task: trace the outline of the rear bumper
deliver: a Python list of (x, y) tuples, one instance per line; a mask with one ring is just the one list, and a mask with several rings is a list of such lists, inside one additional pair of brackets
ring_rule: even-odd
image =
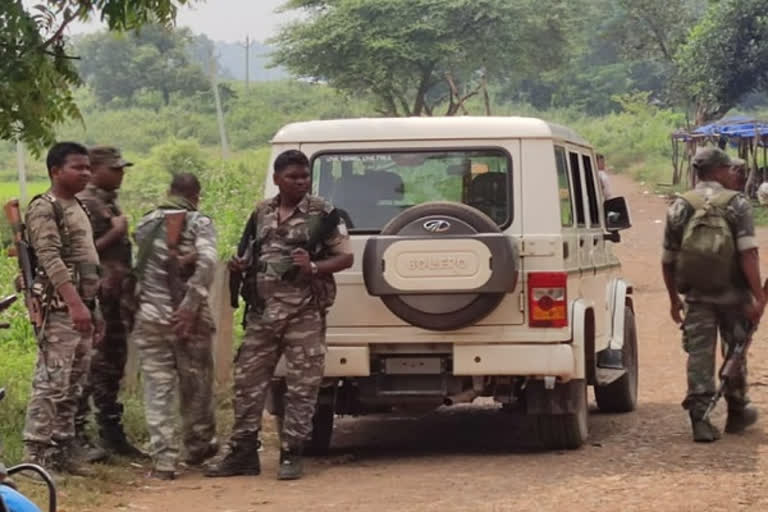
[[(553, 376), (565, 381), (575, 378), (583, 378), (576, 371), (576, 360), (575, 347), (569, 344), (482, 344), (461, 345), (455, 344), (453, 348), (453, 375), (462, 376), (527, 376), (536, 377)], [(370, 352), (368, 346), (329, 346), (326, 356), (325, 377), (365, 377), (371, 375)], [(281, 360), (277, 373), (284, 376), (284, 368)]]

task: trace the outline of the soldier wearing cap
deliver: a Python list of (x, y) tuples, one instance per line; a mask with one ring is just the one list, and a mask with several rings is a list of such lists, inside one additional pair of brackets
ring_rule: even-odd
[(732, 164), (730, 174), (729, 172), (730, 179), (729, 184), (725, 185), (728, 189), (740, 192), (744, 192), (747, 184), (748, 178), (747, 162), (740, 158), (732, 158), (731, 160)]
[[(698, 179), (695, 189), (675, 199), (668, 210), (664, 237), (663, 274), (671, 305), (671, 315), (674, 321), (682, 326), (683, 335), (682, 346), (688, 355), (687, 370), (688, 391), (682, 406), (689, 411), (694, 441), (711, 442), (720, 438), (720, 431), (704, 417), (710, 400), (715, 395), (715, 350), (719, 330), (723, 352), (736, 341), (744, 337), (750, 325), (756, 325), (764, 311), (766, 299), (761, 283), (758, 254), (751, 203), (744, 194), (733, 190), (741, 184), (735, 177), (733, 160), (719, 148), (708, 147), (699, 149), (692, 162)], [(695, 257), (696, 251), (713, 246), (724, 237), (713, 240), (699, 239), (706, 243), (697, 245), (689, 225), (714, 208), (725, 221), (733, 242), (732, 261), (708, 272), (690, 272), (693, 264), (703, 260)], [(757, 420), (757, 410), (751, 405), (747, 392), (746, 360), (739, 379), (729, 378), (725, 392), (728, 409), (725, 433), (739, 433)], [(718, 275), (724, 285), (714, 286)]]
[(128, 222), (117, 201), (117, 195), (123, 179), (125, 169), (133, 164), (125, 160), (117, 148), (108, 146), (97, 146), (89, 149), (89, 155), (92, 171), (91, 181), (78, 196), (89, 211), (96, 249), (99, 255), (102, 273), (99, 291), (99, 298), (105, 320), (105, 336), (102, 343), (94, 347), (88, 383), (81, 400), (76, 418), (76, 426), (79, 454), (89, 462), (105, 458), (107, 453), (91, 443), (85, 432), (90, 397), (93, 397), (100, 437), (105, 450), (120, 455), (138, 457), (144, 455), (128, 442), (121, 423), (123, 407), (117, 400), (127, 356), (127, 333), (120, 311), (121, 284), (131, 267), (131, 245), (128, 234)]

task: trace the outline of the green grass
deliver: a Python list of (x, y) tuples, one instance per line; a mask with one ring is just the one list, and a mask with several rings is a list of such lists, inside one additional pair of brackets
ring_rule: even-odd
[[(20, 198), (21, 193), (19, 181), (13, 182), (0, 182), (0, 199), (3, 203), (12, 198)], [(49, 186), (49, 181), (30, 181), (32, 182), (27, 182), (26, 191), (27, 201), (36, 195), (46, 191)]]

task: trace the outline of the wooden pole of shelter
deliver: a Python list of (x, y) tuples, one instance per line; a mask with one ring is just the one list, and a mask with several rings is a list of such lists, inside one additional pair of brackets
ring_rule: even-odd
[(679, 143), (676, 137), (673, 135), (671, 136), (672, 152), (673, 168), (672, 185), (674, 186), (678, 184), (679, 176), (679, 161), (678, 157), (679, 149)]
[(216, 331), (213, 342), (213, 351), (215, 370), (214, 374), (217, 390), (222, 391), (229, 384), (232, 373), (234, 330), (234, 310), (231, 306), (229, 290), (229, 270), (226, 262), (218, 262), (216, 269), (214, 279), (210, 292), (209, 303), (216, 326)]

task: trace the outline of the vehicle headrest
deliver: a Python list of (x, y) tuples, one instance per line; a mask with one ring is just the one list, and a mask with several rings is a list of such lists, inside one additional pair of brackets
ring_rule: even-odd
[(507, 195), (507, 175), (504, 173), (492, 173), (488, 172), (477, 176), (471, 181), (470, 188), (470, 202), (483, 201), (487, 202), (490, 201), (496, 203), (505, 203)]
[(389, 171), (373, 171), (368, 174), (370, 186), (374, 188), (374, 196), (377, 200), (394, 201), (402, 200), (404, 193), (404, 184), (401, 177), (396, 173)]

